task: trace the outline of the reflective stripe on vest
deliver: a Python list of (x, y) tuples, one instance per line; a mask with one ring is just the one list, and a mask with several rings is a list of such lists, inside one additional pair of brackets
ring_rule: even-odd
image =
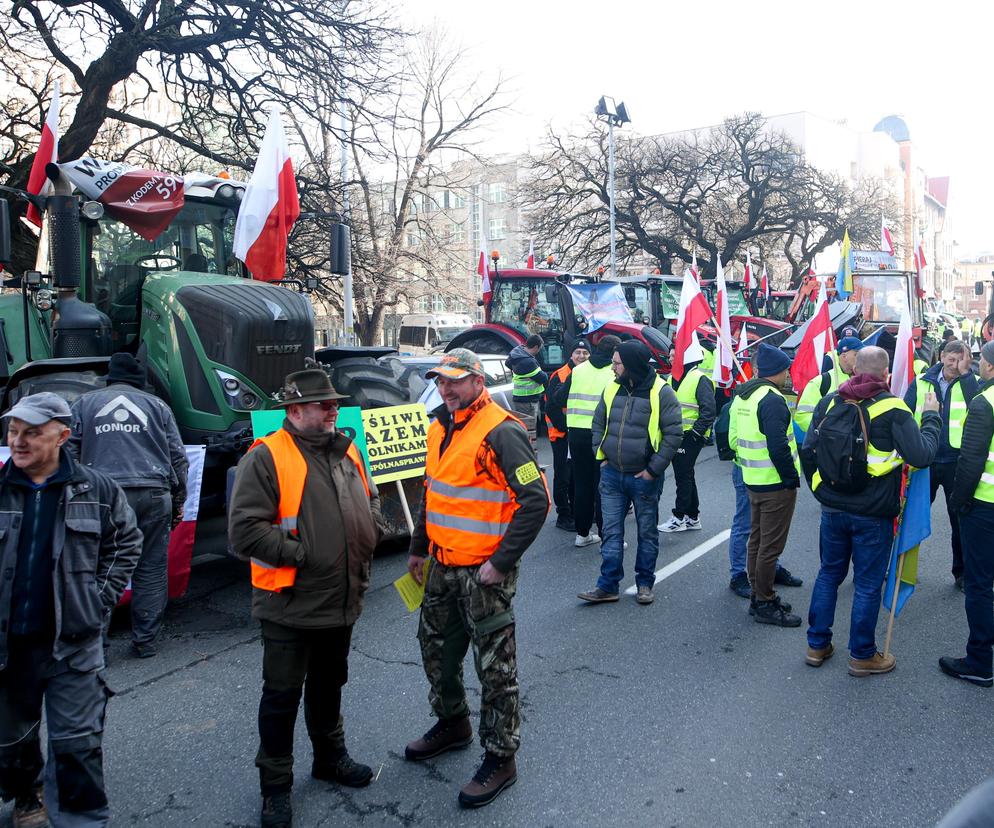
[[(556, 429), (547, 413), (545, 419), (547, 424), (548, 434), (550, 441), (554, 441), (567, 437), (567, 432)], [(561, 384), (565, 383), (571, 374), (572, 368), (568, 362), (555, 371), (550, 378), (550, 387), (552, 377), (558, 377)], [(546, 401), (546, 410), (548, 410), (549, 401), (547, 396)], [(562, 408), (564, 414), (566, 409)]]
[(519, 420), (487, 397), (482, 406), (472, 411), (462, 427), (453, 429), (451, 439), (443, 453), (441, 447), (446, 435), (445, 426), (437, 419), (428, 430), (425, 490), (426, 532), (431, 543), (432, 553), (441, 563), (451, 566), (473, 566), (486, 561), (498, 547), (518, 506), (502, 472), (490, 453), (481, 453), (480, 448), (490, 431), (510, 419), (523, 428)]
[[(951, 383), (949, 408), (947, 417), (948, 423), (949, 444), (953, 448), (959, 449), (962, 444), (963, 427), (968, 409), (968, 405), (963, 394), (960, 381), (956, 379)], [(933, 389), (932, 384), (921, 380), (916, 380), (916, 402), (914, 416), (917, 423), (921, 426), (924, 400), (924, 394)], [(940, 397), (940, 404), (945, 407), (945, 400)]]
[[(266, 445), (272, 455), (280, 496), (277, 513), (278, 525), (288, 536), (299, 537), (298, 518), (307, 471), (306, 461), (290, 434), (282, 428), (272, 434), (258, 439), (250, 446), (250, 451), (261, 444)], [(253, 557), (250, 561), (251, 581), (254, 588), (277, 592), (294, 585), (297, 567), (286, 566), (278, 567)], [(351, 442), (345, 455), (356, 467), (368, 498), (371, 493), (364, 462), (355, 445)]]
[[(980, 480), (974, 492), (973, 497), (978, 500), (994, 504), (994, 437), (989, 448), (983, 472)], [(983, 391), (980, 395), (994, 411), (994, 385)]]
[[(825, 373), (813, 378), (805, 385), (797, 404), (794, 415), (794, 421), (798, 427), (805, 432), (809, 430), (812, 417), (817, 405), (823, 398), (821, 389)], [(829, 379), (829, 386), (824, 395), (838, 389), (838, 383), (835, 369), (827, 372)]]
[[(747, 399), (736, 396), (733, 400), (729, 418), (734, 420), (734, 427), (730, 421), (729, 446), (736, 451), (736, 462), (742, 468), (743, 482), (752, 486), (775, 485), (783, 482), (769, 454), (767, 439), (760, 429), (758, 410), (760, 402), (770, 393), (774, 393), (786, 402), (782, 393), (773, 386), (762, 386)], [(786, 436), (796, 471), (800, 477), (800, 466), (792, 424), (788, 421)]]
[(572, 372), (566, 410), (567, 424), (568, 428), (592, 429), (593, 415), (605, 389), (615, 376), (610, 364), (598, 369), (589, 360), (574, 368)]
[(513, 397), (531, 397), (542, 393), (544, 389), (542, 385), (532, 378), (540, 374), (541, 368), (537, 366), (534, 370), (526, 374), (519, 374), (512, 371), (513, 385)]
[[(696, 397), (698, 387), (700, 382), (706, 378), (700, 367), (695, 367), (686, 374), (680, 383), (679, 387), (675, 392), (681, 408), (682, 426), (683, 433), (692, 430), (699, 416), (699, 407)], [(705, 436), (706, 437), (711, 433), (709, 428)], [(672, 386), (672, 376), (669, 382)]]
[[(659, 423), (659, 411), (660, 407), (659, 398), (660, 392), (665, 383), (657, 374), (650, 392), (650, 415), (648, 427), (648, 438), (654, 452), (658, 452), (662, 439), (662, 433)], [(603, 396), (606, 411), (605, 422), (605, 430), (596, 453), (596, 460), (605, 460), (606, 456), (603, 451), (603, 444), (607, 436), (607, 430), (610, 423), (611, 408), (620, 386), (616, 382), (612, 382), (604, 389)], [(625, 428), (624, 419), (621, 424), (621, 430)]]
[[(900, 468), (905, 463), (896, 450), (885, 452), (875, 447), (871, 442), (867, 442), (867, 470), (870, 477), (882, 477)], [(901, 400), (895, 397), (889, 397), (870, 404), (866, 410), (869, 420), (867, 424), (868, 435), (874, 419), (890, 411), (897, 410), (903, 410), (911, 413), (906, 404)], [(815, 471), (812, 480), (812, 491), (816, 490), (821, 482), (820, 472)], [(829, 403), (826, 411), (826, 415), (836, 403), (838, 396)]]

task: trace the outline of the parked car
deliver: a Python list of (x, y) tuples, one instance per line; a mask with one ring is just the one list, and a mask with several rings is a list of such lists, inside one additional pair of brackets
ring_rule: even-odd
[[(379, 358), (381, 363), (391, 367), (402, 388), (407, 389), (411, 400), (425, 403), (429, 413), (442, 403), (433, 383), (425, 378), (426, 373), (441, 362), (441, 355), (405, 356), (389, 355)], [(479, 354), (485, 373), (485, 386), (493, 399), (506, 410), (512, 411), (513, 381), (511, 373), (505, 364), (506, 356)]]

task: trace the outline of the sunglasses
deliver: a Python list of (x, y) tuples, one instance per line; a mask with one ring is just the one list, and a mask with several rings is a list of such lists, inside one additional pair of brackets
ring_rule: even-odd
[(327, 400), (325, 401), (321, 401), (309, 403), (311, 405), (320, 406), (323, 411), (328, 411), (340, 408), (339, 407), (339, 401), (335, 400)]

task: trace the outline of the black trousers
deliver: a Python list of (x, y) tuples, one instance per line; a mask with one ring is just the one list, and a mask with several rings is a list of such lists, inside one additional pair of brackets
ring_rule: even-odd
[(980, 675), (991, 676), (994, 663), (994, 598), (991, 593), (994, 586), (994, 545), (991, 540), (994, 535), (994, 504), (974, 502), (973, 506), (967, 514), (960, 514), (959, 519), (964, 544), (963, 569), (966, 614), (969, 628), (966, 660)]
[(294, 628), (263, 620), (262, 624), (263, 648), (263, 687), (258, 716), (260, 745), (256, 760), (260, 775), (260, 785), (263, 796), (287, 792), (292, 788), (294, 730), (301, 694), (304, 699), (305, 724), (312, 744), (314, 761), (318, 762), (337, 759), (345, 749), (344, 729), (341, 713), (342, 688), (347, 682), (348, 657), (352, 627), (309, 629)]
[(943, 462), (941, 463), (933, 463), (930, 467), (930, 499), (933, 504), (939, 488), (943, 488), (948, 515), (951, 526), (952, 560), (952, 574), (955, 579), (962, 576), (964, 571), (963, 554), (960, 534), (959, 515), (953, 512), (949, 507), (949, 500), (952, 494), (957, 462)]
[(568, 431), (569, 446), (573, 464), (574, 500), (574, 521), (578, 535), (587, 536), (593, 524), (597, 525), (600, 534), (603, 524), (599, 491), (600, 465), (594, 454), (590, 429), (572, 428)]
[(695, 465), (703, 445), (697, 438), (690, 436), (690, 431), (684, 435), (680, 451), (673, 457), (672, 466), (676, 489), (675, 505), (672, 511), (673, 515), (678, 518), (689, 517), (696, 520), (699, 516), (700, 506), (695, 474)]
[(553, 498), (557, 511), (558, 519), (571, 519), (573, 515), (573, 505), (574, 499), (572, 461), (569, 456), (568, 438), (563, 437), (555, 440), (550, 440), (553, 458), (553, 471), (554, 475), (553, 490)]

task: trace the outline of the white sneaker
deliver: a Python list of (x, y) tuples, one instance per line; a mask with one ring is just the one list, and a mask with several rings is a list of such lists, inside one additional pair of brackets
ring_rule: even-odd
[[(658, 531), (666, 533), (682, 532), (689, 528), (685, 519), (678, 518), (674, 516), (667, 521), (657, 526)], [(698, 520), (696, 528), (700, 528), (700, 524)]]
[(702, 524), (700, 519), (691, 519), (689, 516), (684, 518), (684, 530), (702, 530)]
[(600, 543), (601, 539), (596, 533), (591, 532), (588, 536), (583, 536), (578, 534), (575, 539), (575, 547), (585, 547), (594, 544)]

